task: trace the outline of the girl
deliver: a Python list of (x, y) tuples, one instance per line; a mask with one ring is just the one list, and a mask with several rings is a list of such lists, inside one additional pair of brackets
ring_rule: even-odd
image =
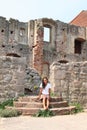
[(49, 82), (47, 77), (45, 77), (42, 79), (42, 83), (40, 85), (39, 100), (41, 97), (41, 95), (42, 93), (43, 105), (44, 110), (47, 110), (49, 107), (49, 102), (50, 96), (51, 84)]

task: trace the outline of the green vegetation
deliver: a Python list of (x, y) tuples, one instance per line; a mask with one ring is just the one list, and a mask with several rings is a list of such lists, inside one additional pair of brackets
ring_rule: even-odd
[(53, 97), (58, 96), (53, 92), (51, 90), (50, 96)]
[(0, 109), (5, 109), (5, 106), (13, 106), (13, 101), (15, 100), (11, 99), (8, 99), (10, 100), (7, 100), (1, 103), (0, 105)]
[(34, 86), (34, 90), (37, 90), (38, 88), (38, 86)]
[(32, 116), (37, 117), (50, 117), (55, 115), (51, 112), (53, 111), (47, 110), (40, 110), (35, 114)]
[(20, 115), (21, 113), (19, 111), (11, 109), (12, 110), (2, 109), (0, 111), (0, 116), (3, 117), (15, 117)]
[(75, 103), (70, 104), (76, 107), (74, 111), (74, 113), (76, 113), (83, 112), (83, 108), (81, 104), (77, 102), (73, 102)]
[(12, 109), (5, 109), (6, 106), (13, 106), (13, 101), (16, 99), (11, 99), (7, 100), (1, 103), (0, 106), (0, 116), (3, 117), (15, 117), (20, 115), (21, 113), (19, 111)]
[(28, 94), (20, 94), (19, 97), (23, 97), (27, 95)]

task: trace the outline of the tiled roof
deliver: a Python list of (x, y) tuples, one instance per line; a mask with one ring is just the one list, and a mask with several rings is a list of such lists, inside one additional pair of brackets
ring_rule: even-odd
[(76, 16), (70, 23), (70, 24), (78, 26), (82, 26), (80, 27), (84, 26), (82, 27), (87, 27), (87, 10), (82, 10), (84, 11), (81, 11), (79, 15)]

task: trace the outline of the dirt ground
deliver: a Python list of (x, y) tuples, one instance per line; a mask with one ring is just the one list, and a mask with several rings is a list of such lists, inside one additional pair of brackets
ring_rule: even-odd
[(83, 112), (85, 113), (81, 113), (74, 115), (66, 115), (60, 116), (48, 117), (42, 118), (43, 117), (38, 117), (22, 116), (18, 117), (6, 118), (0, 118), (0, 130), (87, 130), (87, 112)]

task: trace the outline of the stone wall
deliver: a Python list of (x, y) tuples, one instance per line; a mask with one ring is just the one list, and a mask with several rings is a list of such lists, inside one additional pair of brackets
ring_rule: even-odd
[[(63, 60), (74, 61), (83, 61), (87, 60), (87, 45), (86, 32), (86, 28), (84, 28), (77, 26), (67, 24), (60, 21), (57, 21), (56, 30), (56, 49), (57, 53), (59, 56), (58, 55), (58, 60), (65, 59)], [(75, 40), (79, 40), (77, 41), (81, 42), (81, 53), (76, 53), (75, 50)], [(78, 47), (79, 49), (80, 44), (78, 43), (79, 44)]]
[(11, 18), (8, 22), (8, 20), (5, 19), (7, 18), (1, 17), (0, 18), (0, 56), (5, 56), (10, 55), (22, 57), (26, 57), (27, 61), (27, 62), (30, 66), (31, 49), (29, 48), (28, 41), (28, 23), (24, 23), (17, 20)]
[(2, 45), (7, 44), (16, 44), (14, 43), (28, 44), (28, 23), (20, 22), (17, 20), (11, 18), (8, 22), (8, 20), (5, 19), (7, 18), (1, 17), (0, 18), (0, 44), (4, 44)]
[(0, 44), (0, 56), (8, 56), (19, 57), (23, 58), (21, 57), (26, 57), (27, 64), (30, 65), (30, 63), (31, 51), (28, 45), (20, 44), (12, 44), (14, 45), (7, 44), (3, 44), (5, 45)]
[(64, 64), (58, 63), (60, 62), (55, 62), (51, 65), (50, 70), (50, 80), (52, 85), (52, 89), (57, 95), (61, 96), (70, 103), (73, 102), (80, 102), (83, 106), (87, 108), (87, 61), (83, 62), (73, 62)]
[[(33, 86), (29, 88), (32, 92), (34, 89), (35, 83), (37, 87), (38, 85), (38, 79), (40, 82), (40, 78), (39, 74), (42, 76), (47, 76), (47, 77), (51, 76), (51, 80), (53, 84), (53, 89), (55, 92), (61, 90), (62, 92), (63, 97), (70, 101), (79, 100), (81, 100), (81, 103), (85, 104), (85, 99), (87, 99), (84, 95), (83, 90), (85, 94), (86, 92), (85, 89), (87, 85), (86, 77), (87, 77), (86, 69), (87, 63), (86, 65), (87, 57), (87, 28), (71, 25), (68, 24), (60, 21), (46, 18), (31, 20), (28, 22), (21, 22), (17, 20), (13, 19), (7, 20), (3, 17), (0, 17), (0, 57), (1, 55), (0, 60), (0, 86), (1, 94), (0, 92), (2, 98), (15, 96), (16, 92), (19, 93), (24, 91), (24, 87)], [(45, 28), (49, 28), (49, 41), (44, 41), (45, 32)], [(50, 75), (50, 66), (52, 63), (52, 69)], [(62, 63), (66, 63), (68, 62), (72, 62), (65, 65), (63, 64), (59, 64)], [(61, 63), (53, 63), (58, 60)], [(28, 67), (32, 67), (36, 69), (36, 70), (28, 68)], [(77, 96), (80, 91), (81, 96)], [(32, 81), (36, 82), (33, 84), (30, 82)], [(23, 74), (23, 77), (21, 77), (21, 74)], [(11, 88), (11, 91), (9, 91), (9, 88)], [(79, 62), (83, 61), (83, 63)]]
[[(24, 57), (20, 58), (20, 57), (18, 58), (6, 56), (2, 56), (1, 58), (0, 56), (0, 101), (7, 100), (5, 99), (17, 97), (19, 95), (26, 93), (26, 89), (27, 90), (27, 95), (28, 94), (37, 94), (39, 85), (41, 81), (40, 82), (40, 77), (37, 71), (33, 69), (28, 67), (26, 62), (26, 58)], [(32, 93), (28, 93), (28, 92), (30, 92)]]
[[(67, 61), (71, 62), (86, 61), (87, 59), (87, 43), (86, 28), (82, 27), (79, 27), (62, 22), (58, 20), (56, 21), (52, 19), (42, 18), (43, 19), (38, 19), (30, 21), (28, 25), (29, 37), (28, 36), (30, 42), (29, 43), (29, 47), (34, 48), (32, 49), (31, 58), (31, 63), (32, 63), (34, 68), (36, 68), (41, 75), (48, 76), (49, 78), (49, 68), (50, 64), (52, 64), (55, 60), (59, 61)], [(45, 32), (44, 28), (48, 28), (49, 30), (48, 34), (49, 36), (49, 41), (44, 41), (45, 33)], [(76, 42), (77, 40), (78, 44)]]
[[(10, 20), (6, 20), (6, 18), (2, 17), (0, 17), (0, 55), (3, 56), (11, 55), (15, 55), (15, 54), (21, 57), (25, 57), (27, 58), (27, 62), (31, 67), (33, 66), (41, 75), (45, 76), (49, 76), (49, 67), (55, 60), (70, 61), (70, 62), (73, 61), (75, 62), (80, 61), (86, 61), (87, 59), (87, 29), (83, 27), (73, 26), (75, 25), (70, 25), (66, 23), (62, 22), (58, 20), (54, 21), (56, 20), (46, 18), (31, 20), (28, 22), (21, 22), (17, 20), (11, 18)], [(45, 28), (48, 28), (49, 30), (48, 34), (46, 35), (49, 35), (49, 41), (45, 41), (44, 38), (46, 34), (45, 33)], [(76, 44), (78, 49), (79, 47), (81, 52), (77, 53), (75, 51), (75, 41), (77, 40), (79, 45)]]

